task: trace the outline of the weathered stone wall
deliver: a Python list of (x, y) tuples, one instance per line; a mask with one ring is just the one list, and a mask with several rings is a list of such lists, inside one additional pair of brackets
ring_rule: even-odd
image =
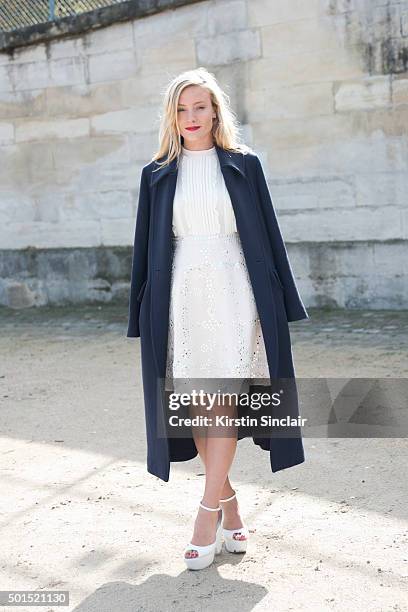
[(182, 70), (202, 65), (214, 72), (230, 96), (246, 139), (261, 157), (305, 305), (377, 308), (408, 308), (407, 277), (402, 258), (407, 251), (408, 139), (408, 0), (226, 0), (211, 2), (128, 2), (126, 14), (117, 7), (66, 21), (57, 28), (51, 24), (0, 39), (0, 188), (0, 303), (16, 306), (91, 299), (108, 300), (127, 295), (140, 172), (156, 148), (161, 92), (170, 78)]

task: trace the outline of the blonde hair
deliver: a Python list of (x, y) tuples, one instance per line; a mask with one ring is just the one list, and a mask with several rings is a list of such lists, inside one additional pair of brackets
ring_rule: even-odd
[(185, 88), (191, 85), (198, 85), (209, 92), (212, 104), (216, 114), (213, 124), (212, 132), (214, 141), (219, 147), (231, 151), (246, 153), (254, 151), (240, 140), (240, 126), (235, 114), (230, 106), (230, 98), (220, 87), (213, 74), (202, 67), (198, 68), (186, 71), (175, 77), (168, 85), (164, 93), (163, 106), (163, 112), (160, 118), (159, 139), (159, 148), (150, 161), (155, 161), (166, 155), (166, 159), (162, 163), (156, 162), (159, 167), (169, 164), (174, 158), (178, 158), (181, 153), (182, 142), (177, 119), (177, 112), (180, 95)]

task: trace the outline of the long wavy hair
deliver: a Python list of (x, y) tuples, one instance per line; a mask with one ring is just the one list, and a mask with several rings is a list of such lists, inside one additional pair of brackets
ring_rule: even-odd
[[(245, 154), (249, 152), (253, 153), (252, 149), (241, 141), (241, 128), (234, 112), (230, 106), (230, 98), (220, 87), (214, 75), (202, 67), (186, 71), (175, 77), (166, 87), (163, 97), (163, 109), (160, 117), (159, 138), (159, 148), (150, 161), (156, 161), (157, 169), (168, 164), (175, 158), (179, 160), (184, 140), (179, 131), (177, 110), (181, 92), (190, 85), (198, 85), (209, 92), (211, 99), (212, 105), (216, 113), (216, 117), (213, 122), (212, 134), (215, 144), (224, 149)], [(160, 164), (157, 160), (165, 156), (164, 161)]]

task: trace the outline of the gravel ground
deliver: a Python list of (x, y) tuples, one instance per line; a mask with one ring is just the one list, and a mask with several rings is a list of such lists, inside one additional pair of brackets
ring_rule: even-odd
[[(0, 516), (1, 526), (0, 566), (2, 590), (69, 590), (70, 606), (19, 607), (18, 610), (66, 610), (104, 612), (234, 610), (279, 611), (353, 611), (387, 612), (408, 610), (408, 516), (407, 471), (408, 449), (407, 438), (304, 438), (306, 462), (272, 475), (268, 455), (248, 439), (240, 440), (231, 475), (251, 537), (247, 555), (221, 554), (214, 565), (200, 572), (186, 571), (181, 554), (192, 533), (193, 522), (205, 479), (199, 459), (172, 465), (168, 484), (147, 473), (139, 340), (126, 338), (127, 309), (120, 305), (47, 308), (18, 311), (0, 309), (1, 476)], [(311, 319), (290, 324), (297, 377), (408, 377), (408, 312), (329, 311), (309, 309)]]

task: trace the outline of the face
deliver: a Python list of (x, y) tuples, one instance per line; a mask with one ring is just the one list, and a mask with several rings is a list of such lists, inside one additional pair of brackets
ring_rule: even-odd
[[(212, 106), (210, 94), (207, 90), (197, 85), (192, 85), (185, 88), (180, 95), (177, 114), (180, 132), (184, 139), (184, 148), (199, 149), (211, 148), (214, 144), (212, 132), (213, 122), (216, 117), (216, 113)], [(197, 129), (188, 129), (193, 127)]]

